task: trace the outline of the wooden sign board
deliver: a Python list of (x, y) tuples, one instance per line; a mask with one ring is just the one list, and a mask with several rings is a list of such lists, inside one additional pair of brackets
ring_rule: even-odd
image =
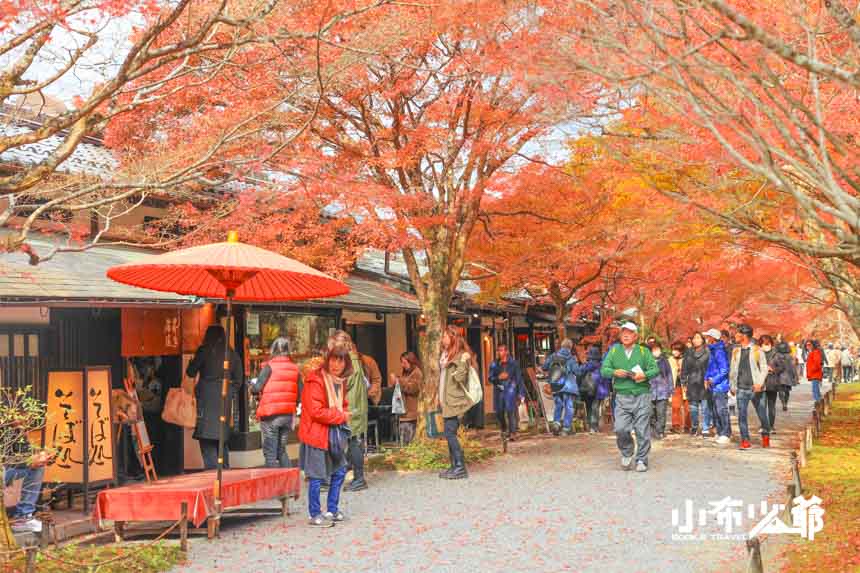
[(111, 397), (110, 368), (89, 368), (83, 371), (51, 371), (48, 376), (47, 416), (44, 447), (55, 450), (56, 456), (46, 470), (45, 481), (51, 482), (88, 485), (96, 482), (113, 481), (115, 474), (113, 451), (113, 430), (111, 422)]
[(122, 357), (177, 355), (181, 354), (181, 342), (180, 311), (175, 309), (145, 309), (123, 308), (121, 312)]

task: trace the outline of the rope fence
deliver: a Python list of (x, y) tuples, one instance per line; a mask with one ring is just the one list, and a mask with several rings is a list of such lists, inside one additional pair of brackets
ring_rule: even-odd
[[(803, 490), (800, 469), (806, 467), (808, 460), (808, 455), (814, 447), (814, 439), (821, 437), (823, 420), (832, 413), (837, 391), (837, 383), (833, 382), (831, 387), (815, 405), (803, 430), (797, 432), (798, 445), (797, 449), (790, 452), (789, 458), (792, 482), (786, 485), (786, 493), (787, 499), (784, 512), (781, 518), (786, 521), (791, 521), (791, 507), (795, 498), (803, 495)], [(758, 536), (746, 541), (748, 555), (747, 573), (764, 573), (764, 567), (761, 547), (763, 539)]]
[(138, 546), (128, 553), (103, 561), (77, 561), (62, 557), (50, 551), (34, 546), (29, 546), (10, 551), (0, 552), (3, 561), (11, 560), (25, 553), (25, 566), (24, 573), (36, 573), (37, 556), (41, 556), (69, 568), (72, 572), (85, 571), (89, 573), (96, 573), (105, 566), (133, 559), (162, 540), (179, 527), (180, 533), (180, 550), (186, 554), (188, 550), (188, 507), (186, 502), (181, 503), (181, 518), (173, 523), (152, 540)]

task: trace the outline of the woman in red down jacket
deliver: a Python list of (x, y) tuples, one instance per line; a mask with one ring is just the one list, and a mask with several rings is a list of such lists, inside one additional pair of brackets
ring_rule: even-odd
[(271, 358), (264, 366), (251, 389), (252, 393), (259, 395), (256, 416), (260, 423), (262, 438), (262, 446), (266, 467), (275, 468), (286, 468), (291, 466), (287, 450), (288, 436), (293, 424), (293, 418), (296, 412), (299, 390), (299, 368), (289, 357), (289, 340), (280, 336), (272, 344), (270, 354)]
[[(329, 450), (329, 431), (331, 427), (347, 423), (350, 417), (346, 392), (346, 383), (352, 373), (352, 361), (348, 350), (341, 346), (334, 346), (326, 355), (321, 367), (310, 372), (305, 379), (302, 392), (302, 409), (298, 435), (300, 442), (300, 464), (308, 480), (308, 497), (310, 525), (316, 527), (329, 527), (344, 520), (344, 514), (338, 509), (339, 497), (347, 471), (345, 451), (336, 459)], [(321, 484), (326, 481), (330, 482), (327, 500), (327, 513), (322, 513), (320, 499)]]
[(814, 401), (818, 402), (821, 398), (820, 386), (823, 375), (823, 356), (819, 344), (815, 341), (806, 341), (805, 347), (808, 352), (806, 362), (806, 377), (811, 382)]

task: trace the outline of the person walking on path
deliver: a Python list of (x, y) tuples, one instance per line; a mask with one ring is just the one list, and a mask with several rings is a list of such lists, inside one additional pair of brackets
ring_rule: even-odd
[(671, 431), (674, 433), (685, 433), (689, 431), (691, 426), (689, 407), (686, 395), (686, 390), (683, 386), (681, 380), (681, 373), (683, 366), (684, 355), (686, 348), (684, 342), (679, 340), (671, 344), (671, 353), (667, 360), (671, 368), (674, 385), (674, 390), (672, 398), (672, 422)]
[(270, 348), (270, 359), (263, 367), (251, 389), (252, 393), (259, 396), (256, 417), (260, 424), (262, 439), (262, 448), (266, 467), (275, 468), (290, 468), (290, 460), (287, 452), (288, 436), (293, 424), (293, 418), (296, 412), (299, 393), (299, 368), (289, 357), (289, 340), (283, 337), (277, 337)]
[[(621, 455), (621, 467), (625, 470), (630, 470), (635, 457), (637, 472), (646, 472), (648, 468), (648, 455), (651, 447), (650, 434), (650, 422), (652, 413), (650, 380), (659, 375), (659, 369), (651, 352), (637, 343), (638, 329), (634, 323), (628, 322), (621, 325), (621, 344), (613, 346), (602, 363), (601, 374), (606, 377), (612, 377), (616, 396), (616, 402), (614, 416), (617, 445)], [(630, 432), (635, 432), (637, 448), (635, 446)]]
[(672, 370), (666, 357), (662, 352), (662, 347), (658, 341), (654, 340), (649, 345), (659, 370), (659, 374), (650, 381), (652, 406), (653, 412), (651, 422), (652, 438), (661, 440), (665, 437), (668, 400), (672, 397), (674, 386), (674, 380), (672, 376)]
[(782, 384), (782, 374), (787, 366), (784, 359), (784, 355), (777, 351), (775, 347), (773, 338), (769, 335), (763, 335), (760, 339), (760, 345), (766, 356), (768, 365), (768, 374), (765, 383), (765, 402), (768, 419), (768, 425), (771, 435), (775, 434), (776, 404)]
[(762, 398), (764, 387), (768, 372), (768, 366), (765, 354), (753, 339), (753, 330), (749, 325), (743, 324), (738, 327), (737, 338), (739, 344), (732, 353), (730, 372), (731, 392), (737, 395), (738, 409), (738, 423), (741, 435), (740, 450), (747, 450), (751, 448), (748, 420), (748, 408), (751, 401), (760, 421), (762, 437), (762, 447), (766, 448), (770, 446), (769, 435), (768, 418)]
[(827, 359), (830, 366), (830, 382), (842, 382), (841, 350), (832, 343), (830, 343), (826, 352)]
[(608, 395), (608, 386), (604, 382), (600, 372), (602, 360), (600, 349), (596, 346), (590, 346), (587, 351), (586, 361), (579, 368), (578, 388), (581, 399), (585, 402), (587, 423), (589, 433), (593, 434), (599, 432), (600, 404)]
[(466, 391), (470, 368), (474, 367), (473, 358), (466, 343), (456, 327), (448, 326), (443, 335), (441, 343), (442, 349), (440, 364), (439, 402), (444, 423), (444, 434), (448, 444), (451, 466), (439, 474), (440, 479), (466, 479), (468, 475), (465, 464), (465, 455), (457, 435), (461, 418), (473, 405)]
[[(348, 348), (336, 345), (330, 348), (321, 367), (310, 372), (304, 381), (301, 401), (302, 407), (298, 435), (300, 442), (300, 466), (308, 480), (308, 504), (311, 527), (331, 527), (337, 522), (344, 522), (344, 515), (339, 509), (339, 498), (347, 470), (346, 448), (335, 448), (333, 452), (330, 443), (330, 428), (347, 424), (350, 420), (347, 381), (353, 373), (353, 363)], [(326, 513), (321, 512), (320, 493), (324, 482), (329, 482)]]
[(784, 365), (784, 369), (780, 374), (780, 380), (779, 395), (783, 411), (787, 411), (792, 387), (798, 384), (798, 375), (795, 360), (791, 353), (791, 348), (788, 343), (783, 341), (777, 345), (776, 350), (780, 355)]
[[(690, 434), (695, 437), (703, 427), (704, 419), (704, 410), (707, 406), (707, 391), (705, 387), (705, 380), (710, 354), (702, 333), (697, 332), (692, 336), (693, 347), (686, 351), (681, 375), (682, 383), (686, 390), (686, 395), (690, 406), (691, 418), (691, 427)], [(707, 437), (703, 431), (702, 436)]]
[(549, 376), (549, 382), (554, 394), (553, 432), (557, 435), (561, 432), (565, 436), (573, 434), (574, 402), (579, 393), (577, 378), (580, 371), (580, 367), (576, 357), (572, 354), (573, 344), (572, 340), (566, 338), (562, 341), (561, 348), (547, 358), (542, 368)]
[(853, 351), (849, 347), (845, 347), (842, 349), (840, 363), (843, 373), (843, 380), (848, 383), (853, 382), (854, 376), (854, 362)]
[(399, 434), (401, 442), (405, 446), (414, 441), (418, 416), (418, 405), (423, 376), (420, 361), (414, 352), (409, 351), (401, 354), (400, 360), (402, 371), (401, 375), (391, 374), (392, 380), (395, 385), (399, 384), (404, 401), (405, 413), (399, 417)]
[(525, 399), (525, 387), (521, 369), (517, 361), (509, 355), (508, 349), (505, 344), (500, 344), (497, 349), (497, 359), (492, 362), (489, 368), (488, 378), (494, 389), (493, 396), (495, 413), (502, 432), (510, 441), (515, 441), (518, 428), (517, 409), (520, 402)]
[[(195, 386), (195, 395), (197, 403), (197, 417), (193, 437), (199, 444), (205, 469), (216, 469), (218, 464), (218, 446), (220, 433), (224, 432), (223, 468), (230, 469), (228, 444), (230, 433), (230, 422), (221, 423), (222, 409), (222, 400), (221, 393), (224, 376), (225, 341), (226, 335), (222, 325), (212, 325), (207, 328), (203, 341), (186, 369), (186, 375), (190, 378), (200, 377)], [(231, 387), (227, 397), (226, 420), (232, 420), (232, 396), (237, 393), (243, 382), (243, 373), (242, 362), (232, 347), (229, 351), (230, 377)]]
[(705, 384), (712, 397), (713, 403), (713, 417), (717, 434), (716, 443), (723, 445), (730, 443), (731, 429), (728, 398), (730, 389), (729, 376), (729, 366), (726, 351), (721, 332), (717, 329), (713, 328), (704, 333), (710, 355), (705, 377)]
[[(817, 345), (816, 341), (808, 340), (805, 344), (806, 352), (806, 375), (812, 386), (813, 401), (818, 402), (821, 398), (820, 386), (823, 375), (823, 358), (821, 349)], [(843, 376), (845, 371), (845, 367), (843, 363)]]

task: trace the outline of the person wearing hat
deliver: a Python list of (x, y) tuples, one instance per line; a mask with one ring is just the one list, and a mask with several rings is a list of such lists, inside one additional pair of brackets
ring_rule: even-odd
[(765, 353), (753, 340), (753, 330), (749, 325), (743, 324), (738, 327), (736, 338), (739, 344), (733, 351), (731, 360), (730, 373), (731, 393), (737, 395), (738, 423), (741, 435), (740, 450), (746, 450), (751, 448), (748, 420), (748, 408), (751, 401), (760, 420), (762, 439), (762, 447), (769, 447), (769, 428), (768, 419), (763, 401), (763, 391), (768, 372), (767, 359)]
[[(650, 450), (650, 424), (652, 412), (650, 380), (661, 374), (650, 350), (638, 344), (638, 328), (633, 322), (627, 322), (622, 325), (620, 335), (620, 344), (614, 345), (604, 359), (601, 368), (601, 375), (612, 378), (616, 399), (614, 415), (617, 445), (621, 453), (621, 465), (624, 470), (630, 470), (635, 459), (637, 472), (646, 472), (648, 468), (648, 454)], [(636, 433), (636, 448), (631, 437), (631, 430)]]
[(722, 338), (722, 334), (718, 329), (712, 328), (704, 333), (705, 339), (708, 345), (710, 356), (705, 377), (705, 386), (711, 395), (714, 408), (713, 418), (717, 434), (716, 443), (722, 445), (730, 443), (731, 428), (728, 404), (728, 397), (730, 389), (730, 385), (728, 377), (729, 369), (727, 356)]

